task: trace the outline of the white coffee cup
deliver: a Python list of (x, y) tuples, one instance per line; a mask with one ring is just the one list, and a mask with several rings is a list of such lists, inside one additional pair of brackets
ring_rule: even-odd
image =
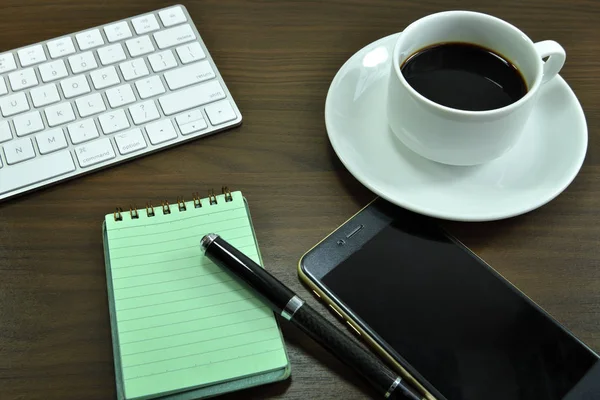
[[(449, 11), (430, 15), (416, 21), (408, 26), (399, 37), (393, 52), (391, 72), (388, 89), (387, 117), (390, 128), (402, 143), (416, 153), (431, 160), (450, 165), (477, 165), (496, 159), (511, 149), (519, 139), (531, 113), (542, 85), (557, 75), (566, 60), (565, 50), (555, 41), (544, 41), (535, 43), (519, 29), (500, 19), (484, 14), (465, 11)], [(402, 74), (400, 67), (405, 60), (416, 52), (429, 46), (449, 42), (467, 42), (490, 49), (504, 56), (516, 66), (525, 79), (528, 91), (524, 97), (505, 107), (484, 111), (468, 111), (451, 108), (431, 101), (412, 88)]]

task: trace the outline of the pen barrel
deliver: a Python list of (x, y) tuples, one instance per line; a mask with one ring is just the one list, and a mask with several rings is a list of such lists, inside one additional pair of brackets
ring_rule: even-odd
[(308, 305), (293, 292), (255, 262), (216, 234), (208, 234), (203, 237), (201, 244), (206, 256), (250, 289), (275, 311), (291, 322), (334, 355), (366, 378), (381, 394), (383, 398), (396, 399), (404, 398), (412, 400), (424, 400), (421, 396), (406, 382), (371, 353), (365, 350), (344, 333), (333, 325)]
[(378, 390), (382, 397), (390, 399), (401, 399), (422, 400), (422, 396), (409, 386), (405, 380), (399, 378), (398, 374), (389, 368), (371, 353), (362, 348), (347, 335), (328, 321), (308, 305), (304, 304), (295, 313), (291, 320), (296, 326), (346, 364), (368, 380), (371, 385)]
[(294, 293), (254, 261), (220, 237), (216, 237), (205, 249), (205, 255), (213, 262), (227, 271), (233, 277), (243, 285), (254, 289), (254, 294), (258, 296), (272, 308), (276, 312), (281, 313), (289, 302), (295, 295)]

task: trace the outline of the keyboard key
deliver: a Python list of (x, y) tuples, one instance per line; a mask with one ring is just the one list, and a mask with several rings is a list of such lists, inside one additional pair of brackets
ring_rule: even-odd
[(138, 125), (154, 120), (159, 119), (160, 115), (156, 106), (152, 100), (140, 103), (139, 103), (129, 107), (129, 111), (132, 117), (134, 124)]
[(38, 132), (44, 129), (44, 125), (41, 118), (39, 111), (35, 111), (29, 113), (23, 114), (18, 116), (13, 119), (13, 122), (17, 136), (24, 136), (33, 133)]
[(171, 50), (168, 50), (152, 54), (148, 56), (148, 60), (149, 60), (153, 71), (158, 72), (172, 68), (177, 66), (177, 63), (173, 54)]
[(56, 60), (40, 65), (39, 69), (42, 81), (46, 83), (69, 76), (67, 70), (63, 60)]
[(116, 23), (104, 27), (104, 31), (106, 35), (109, 42), (114, 42), (131, 37), (132, 33), (127, 22), (124, 21)]
[(109, 103), (112, 108), (116, 108), (126, 104), (134, 103), (136, 100), (134, 93), (129, 84), (125, 84), (108, 90), (106, 91), (106, 95)]
[(78, 43), (80, 48), (82, 51), (97, 47), (98, 47), (104, 44), (104, 41), (100, 32), (99, 29), (93, 29), (88, 31), (80, 33), (76, 35), (76, 39)]
[(149, 72), (145, 62), (143, 58), (139, 58), (120, 64), (119, 66), (123, 75), (124, 79), (127, 81), (145, 76), (149, 74)]
[(46, 61), (46, 56), (43, 49), (42, 45), (41, 44), (30, 46), (20, 50), (18, 52), (19, 59), (22, 67), (26, 67), (40, 63)]
[(68, 126), (68, 132), (70, 137), (73, 144), (77, 144), (85, 142), (95, 138), (100, 137), (93, 119), (88, 119), (79, 121), (74, 124)]
[(120, 109), (115, 111), (103, 114), (98, 117), (102, 130), (106, 134), (110, 134), (126, 129), (130, 127), (130, 125), (124, 110)]
[(167, 27), (175, 25), (186, 21), (185, 15), (180, 6), (175, 6), (161, 11), (160, 10), (159, 15), (164, 26)]
[(16, 165), (8, 169), (4, 169), (0, 170), (0, 194), (5, 193), (56, 177), (66, 174), (75, 170), (75, 166), (71, 157), (69, 151), (63, 151), (45, 157), (41, 157), (21, 164)]
[(157, 76), (152, 76), (148, 78), (136, 81), (135, 84), (141, 99), (145, 99), (165, 92), (165, 89), (160, 78)]
[(56, 177), (66, 174), (75, 170), (75, 166), (68, 150), (56, 153), (20, 164), (14, 166), (8, 169), (4, 169), (0, 170), (0, 194), (5, 193)]
[(212, 125), (218, 125), (236, 119), (236, 114), (231, 105), (229, 101), (225, 100), (206, 106), (205, 110), (210, 121)]
[(50, 153), (67, 147), (68, 145), (63, 132), (60, 128), (53, 129), (47, 130), (35, 136), (38, 146), (39, 150), (42, 155)]
[(49, 41), (46, 45), (47, 45), (51, 58), (57, 58), (75, 53), (75, 48), (71, 37), (65, 37)]
[(115, 140), (119, 153), (123, 155), (131, 153), (147, 147), (146, 142), (140, 129), (138, 128), (119, 134), (115, 135)]
[(177, 124), (180, 126), (188, 123), (200, 120), (204, 118), (201, 109), (194, 109), (196, 110), (191, 110), (184, 113), (176, 117)]
[(157, 45), (161, 50), (172, 46), (179, 45), (193, 40), (197, 37), (189, 24), (179, 26), (155, 33), (154, 32), (154, 37)]
[(3, 77), (0, 76), (0, 95), (3, 95), (8, 93), (8, 90), (5, 82)]
[(97, 50), (100, 61), (103, 65), (107, 65), (122, 61), (126, 59), (126, 56), (121, 44), (119, 43), (103, 47)]
[(0, 99), (0, 109), (4, 117), (8, 117), (28, 110), (30, 109), (25, 93), (22, 92), (7, 96)]
[(199, 119), (199, 120), (179, 125), (180, 130), (183, 135), (185, 135), (200, 131), (207, 128), (209, 126), (208, 125), (204, 119)]
[(61, 81), (61, 85), (64, 96), (68, 99), (74, 97), (87, 93), (91, 91), (87, 80), (85, 75), (79, 75)]
[(183, 64), (186, 64), (203, 59), (206, 57), (206, 56), (199, 42), (195, 42), (187, 45), (181, 46), (176, 49), (180, 59)]
[(57, 126), (75, 120), (75, 116), (71, 105), (69, 102), (66, 102), (51, 106), (45, 109), (45, 113), (48, 124), (51, 127)]
[(11, 71), (17, 69), (13, 54), (11, 53), (3, 53), (5, 54), (0, 54), (0, 73), (3, 73)]
[(96, 114), (101, 112), (106, 111), (106, 107), (101, 95), (102, 94), (97, 93), (93, 93), (93, 94), (79, 98), (75, 102), (78, 110), (81, 117), (85, 117)]
[(0, 143), (7, 141), (12, 139), (12, 135), (9, 123), (5, 120), (0, 120)]
[(39, 86), (31, 90), (30, 94), (31, 94), (33, 105), (38, 108), (41, 107), (58, 102), (60, 101), (60, 97), (57, 89), (55, 84), (47, 84), (49, 85)]
[(75, 153), (81, 167), (87, 167), (93, 165), (115, 158), (115, 154), (109, 138), (103, 138), (75, 148)]
[(214, 78), (216, 76), (208, 61), (202, 61), (174, 70), (169, 71), (164, 74), (167, 84), (172, 91), (183, 87), (188, 86), (207, 80)]
[(33, 68), (27, 68), (12, 73), (8, 75), (11, 87), (13, 91), (16, 91), (28, 88), (37, 85), (38, 81), (35, 72)]
[(158, 22), (153, 14), (149, 14), (135, 18), (133, 18), (131, 22), (132, 22), (134, 29), (138, 35), (150, 32), (156, 30), (160, 29)]
[(120, 83), (119, 77), (114, 66), (108, 67), (93, 71), (90, 74), (94, 86), (97, 90), (116, 85)]
[(7, 143), (3, 146), (7, 164), (12, 165), (35, 157), (34, 149), (30, 138), (23, 138), (21, 139), (17, 139)]
[(170, 115), (193, 108), (218, 100), (225, 98), (225, 92), (218, 81), (212, 81), (194, 86), (175, 92), (159, 98), (160, 105), (165, 115)]
[(90, 51), (75, 55), (68, 58), (72, 70), (75, 74), (83, 72), (94, 69), (98, 67), (94, 56), (92, 52)]
[(126, 41), (126, 45), (131, 56), (135, 57), (153, 52), (154, 51), (154, 47), (148, 35), (143, 36), (139, 37)]
[(177, 134), (173, 126), (171, 121), (168, 119), (155, 122), (146, 126), (146, 131), (148, 135), (150, 142), (155, 145), (177, 138)]

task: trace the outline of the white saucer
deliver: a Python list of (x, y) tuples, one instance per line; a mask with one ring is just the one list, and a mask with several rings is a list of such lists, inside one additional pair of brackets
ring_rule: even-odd
[(576, 97), (562, 77), (558, 76), (541, 88), (536, 106), (520, 141), (509, 153), (490, 163), (473, 167), (455, 167), (432, 162), (412, 152), (401, 144), (388, 127), (386, 120), (386, 95), (392, 50), (399, 33), (374, 42), (353, 55), (342, 67), (333, 80), (326, 99), (325, 116), (327, 131), (333, 148), (344, 165), (361, 183), (381, 197), (397, 205), (421, 214), (456, 221), (486, 221), (507, 218), (526, 213), (549, 202), (564, 190), (576, 176), (584, 160), (587, 147), (587, 127), (582, 109)]

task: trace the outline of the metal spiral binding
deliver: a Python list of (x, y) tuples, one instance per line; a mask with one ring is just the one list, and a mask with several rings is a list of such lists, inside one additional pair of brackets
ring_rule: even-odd
[(122, 221), (123, 217), (122, 216), (123, 209), (119, 207), (118, 206), (115, 210), (114, 214), (113, 212), (115, 222), (116, 221)]
[(213, 189), (212, 189), (208, 191), (209, 205), (218, 204), (217, 198), (215, 194)]
[(231, 192), (227, 186), (223, 186), (222, 188), (222, 192), (224, 195), (226, 203), (227, 202), (229, 202), (233, 200)]
[(151, 202), (147, 202), (146, 205), (146, 212), (148, 217), (154, 217), (155, 215), (154, 209)]
[(186, 211), (187, 210), (185, 202), (183, 196), (177, 198), (178, 207), (180, 212), (182, 211)]
[(196, 193), (192, 193), (193, 201), (195, 209), (196, 208), (198, 208), (202, 207), (202, 205), (200, 197), (198, 192), (194, 192)]
[[(222, 186), (221, 190), (224, 197), (225, 202), (229, 202), (233, 201), (232, 193), (227, 186)], [(198, 192), (194, 192), (192, 195), (194, 208), (199, 208), (203, 207), (202, 201)], [(183, 196), (177, 196), (177, 202), (178, 208), (180, 212), (187, 211), (187, 206)], [(208, 193), (209, 205), (218, 205), (218, 199), (213, 189), (212, 188)], [(147, 217), (155, 217), (155, 212), (152, 202), (146, 202), (145, 206)], [(123, 208), (117, 207), (113, 214), (115, 221), (123, 221)], [(136, 205), (134, 205), (129, 208), (130, 219), (139, 219), (139, 213)], [(163, 214), (171, 214), (171, 210), (168, 200), (161, 201), (161, 206)]]

